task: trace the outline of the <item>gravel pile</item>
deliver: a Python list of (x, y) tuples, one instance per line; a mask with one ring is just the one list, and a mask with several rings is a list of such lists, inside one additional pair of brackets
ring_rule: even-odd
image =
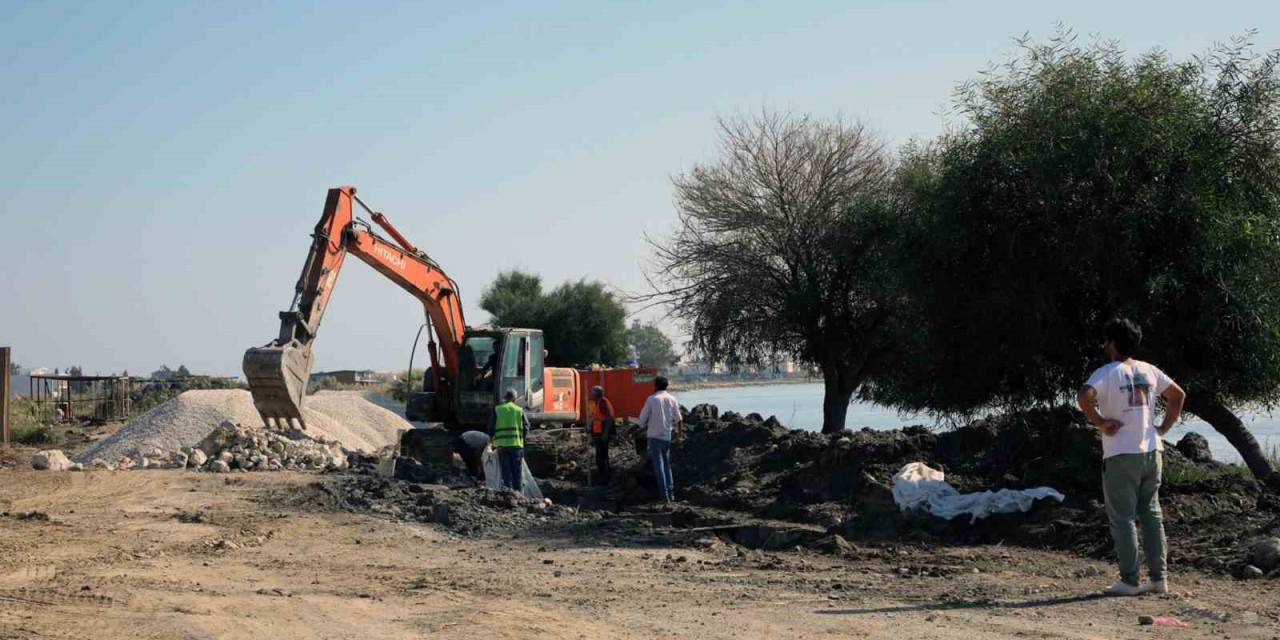
[[(136, 418), (110, 436), (88, 447), (76, 457), (77, 461), (88, 464), (98, 460), (114, 465), (125, 459), (153, 458), (181, 452), (195, 448), (221, 424), (228, 423), (252, 430), (265, 430), (263, 422), (253, 405), (251, 394), (245, 390), (193, 390), (188, 391)], [(310, 438), (336, 443), (347, 450), (373, 452), (395, 443), (400, 430), (413, 427), (403, 417), (372, 403), (356, 392), (327, 391), (307, 397), (304, 409), (307, 425), (304, 435)]]
[(96, 457), (91, 464), (96, 469), (122, 470), (156, 468), (180, 469), (185, 468), (215, 472), (251, 471), (308, 470), (315, 471), (344, 469), (349, 467), (346, 455), (341, 445), (335, 442), (315, 439), (298, 431), (284, 433), (263, 429), (249, 428), (225, 422), (216, 428), (195, 447), (182, 447), (176, 451), (167, 451), (157, 448), (137, 452), (114, 461)]

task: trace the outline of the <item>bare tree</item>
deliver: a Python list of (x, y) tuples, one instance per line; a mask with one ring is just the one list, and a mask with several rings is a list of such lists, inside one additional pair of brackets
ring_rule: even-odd
[(892, 196), (893, 162), (883, 143), (860, 124), (765, 112), (758, 117), (720, 120), (720, 159), (673, 179), (680, 223), (671, 237), (650, 241), (656, 254), (649, 276), (655, 292), (643, 298), (668, 305), (674, 316), (688, 326), (692, 350), (727, 364), (758, 364), (782, 353), (821, 369), (825, 384), (823, 432), (842, 430), (851, 397), (888, 358), (888, 325), (895, 305), (890, 271), (881, 258), (892, 247), (895, 209)]

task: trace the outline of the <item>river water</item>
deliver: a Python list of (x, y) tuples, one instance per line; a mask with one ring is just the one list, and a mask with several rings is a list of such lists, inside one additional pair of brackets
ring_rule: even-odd
[[(764, 416), (775, 415), (786, 427), (816, 430), (821, 428), (823, 387), (821, 383), (801, 384), (763, 385), (706, 389), (675, 393), (682, 405), (689, 407), (702, 403), (716, 404), (722, 412), (728, 410), (743, 414), (754, 412)], [(921, 424), (938, 428), (930, 418), (922, 415), (900, 414), (891, 409), (868, 403), (855, 403), (850, 406), (846, 419), (846, 426), (853, 429), (868, 427), (879, 430), (885, 430)], [(1237, 462), (1241, 459), (1235, 450), (1226, 440), (1203, 421), (1188, 418), (1174, 428), (1167, 438), (1175, 442), (1187, 430), (1205, 435), (1216, 460)], [(1263, 412), (1245, 412), (1242, 418), (1265, 448), (1280, 447), (1280, 419)]]

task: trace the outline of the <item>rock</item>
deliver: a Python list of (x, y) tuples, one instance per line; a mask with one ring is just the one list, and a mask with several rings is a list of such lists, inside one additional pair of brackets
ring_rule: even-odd
[(73, 471), (84, 471), (86, 467), (81, 463), (73, 463), (68, 470)]
[(210, 463), (209, 470), (216, 473), (225, 473), (230, 471), (230, 465), (223, 459), (220, 458)]
[(833, 555), (842, 555), (855, 551), (854, 546), (847, 541), (844, 537), (838, 534), (834, 534), (817, 540), (813, 545), (814, 548)]
[(1138, 621), (1139, 625), (1145, 626), (1149, 626), (1154, 624), (1154, 617), (1149, 615), (1142, 615), (1138, 617)]
[(446, 502), (437, 502), (432, 505), (432, 521), (438, 524), (447, 525), (451, 523), (449, 504)]
[(1096, 566), (1091, 565), (1085, 568), (1086, 569), (1078, 570), (1075, 574), (1077, 578), (1092, 577), (1097, 577), (1102, 575), (1102, 571)]
[(1175, 446), (1178, 451), (1193, 462), (1204, 463), (1213, 461), (1212, 455), (1207, 439), (1202, 435), (1192, 432), (1188, 432), (1179, 440)]
[(1259, 568), (1252, 565), (1246, 565), (1241, 572), (1241, 577), (1244, 579), (1254, 579), (1261, 578), (1266, 574)]
[(92, 462), (92, 468), (98, 470), (113, 470), (114, 466), (110, 463), (104, 460), (95, 458)]
[(200, 468), (207, 462), (208, 458), (207, 454), (203, 451), (199, 449), (193, 449), (188, 456), (187, 461), (187, 466), (193, 468)]
[(855, 498), (855, 503), (860, 510), (870, 513), (894, 512), (898, 509), (890, 486), (881, 482), (869, 474), (864, 472), (862, 476), (862, 482)]
[(61, 450), (54, 449), (39, 451), (33, 456), (31, 462), (33, 469), (40, 470), (63, 471), (71, 469), (72, 463)]
[(188, 455), (181, 453), (177, 453), (172, 456), (169, 462), (166, 466), (169, 468), (181, 469), (187, 467)]
[(1266, 572), (1280, 567), (1280, 538), (1268, 538), (1256, 541), (1251, 545), (1248, 557), (1251, 564)]

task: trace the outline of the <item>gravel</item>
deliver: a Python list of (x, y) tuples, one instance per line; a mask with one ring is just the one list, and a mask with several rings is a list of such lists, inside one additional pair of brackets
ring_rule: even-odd
[[(254, 429), (264, 429), (264, 423), (253, 405), (252, 398), (248, 390), (192, 390), (158, 406), (128, 423), (117, 432), (91, 445), (75, 458), (86, 463), (98, 459), (113, 463), (122, 458), (157, 449), (164, 452), (178, 452), (184, 447), (194, 447), (224, 421)], [(413, 427), (403, 417), (374, 404), (356, 392), (326, 391), (307, 397), (303, 411), (307, 421), (306, 435), (336, 442), (348, 450), (372, 452), (395, 443), (400, 430)]]

